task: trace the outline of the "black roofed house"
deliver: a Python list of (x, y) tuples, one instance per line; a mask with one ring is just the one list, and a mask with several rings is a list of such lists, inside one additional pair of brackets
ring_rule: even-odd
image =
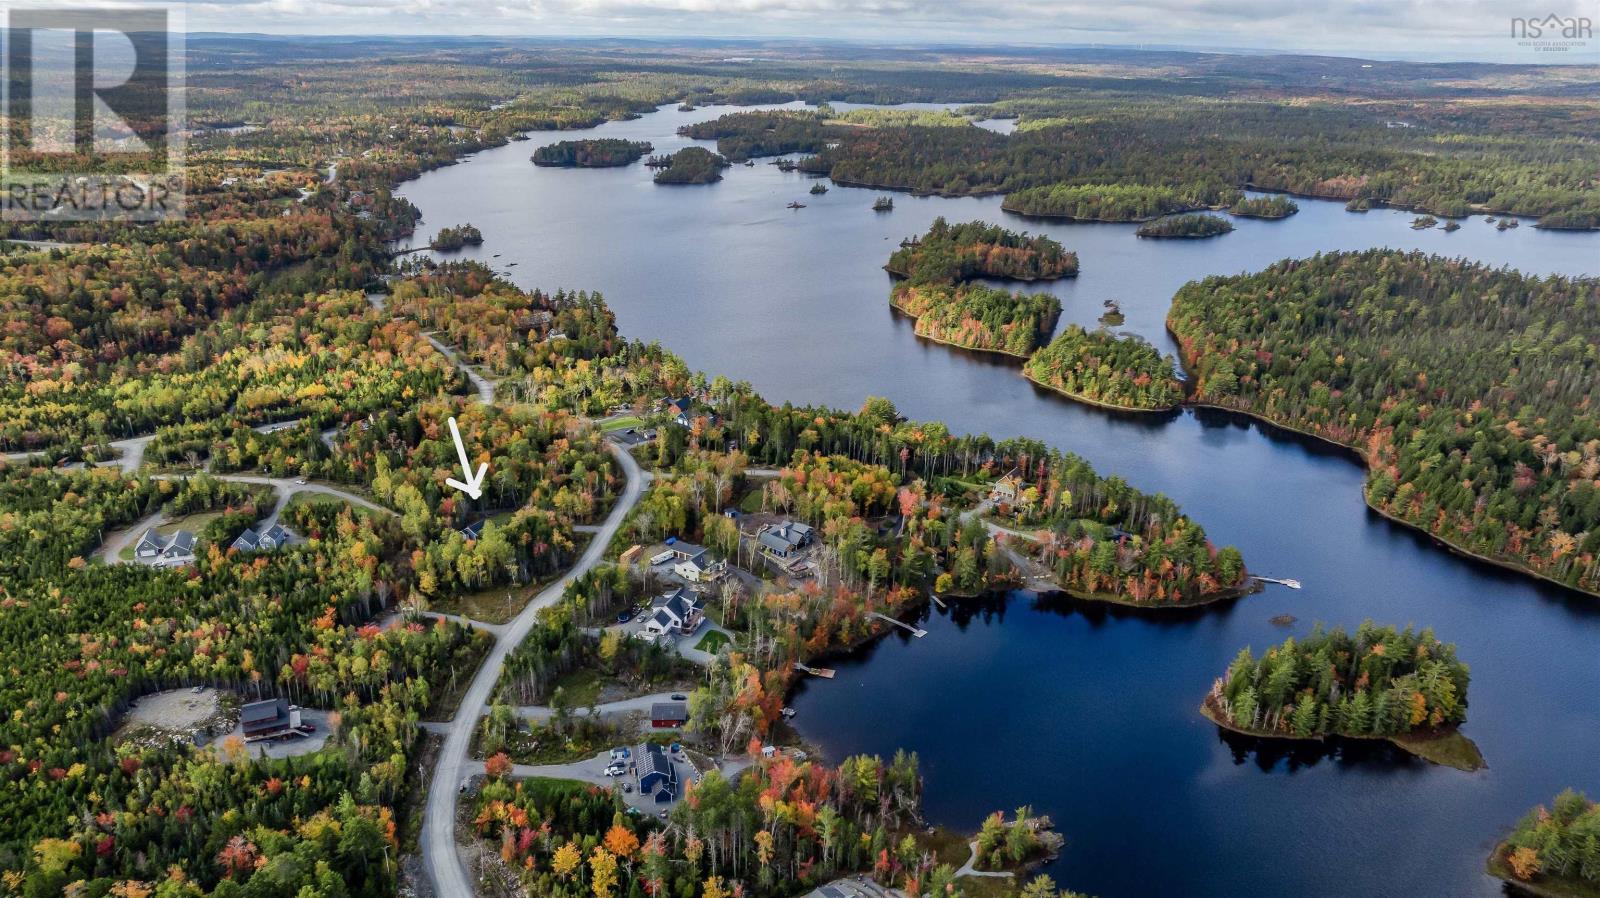
[(486, 519), (480, 520), (460, 529), (459, 531), (468, 542), (473, 542), (480, 538)]
[(677, 797), (677, 776), (675, 767), (665, 751), (658, 745), (651, 743), (639, 745), (635, 752), (635, 765), (639, 794), (652, 796), (657, 803), (664, 804), (669, 803)]
[(183, 566), (192, 563), (195, 559), (194, 552), (196, 541), (195, 535), (186, 530), (177, 530), (169, 537), (163, 536), (153, 529), (146, 531), (136, 545), (134, 554), (135, 560), (142, 564), (160, 568)]
[(688, 717), (687, 702), (656, 702), (651, 705), (651, 717), (652, 727), (657, 729), (682, 727), (687, 723)]
[(272, 526), (260, 529), (248, 528), (239, 535), (231, 545), (231, 548), (241, 551), (271, 551), (290, 544), (295, 537), (291, 531), (279, 524), (273, 524)]
[(270, 699), (246, 704), (241, 710), (241, 725), (246, 739), (251, 740), (272, 738), (293, 732), (300, 726), (300, 709), (284, 699)]
[(811, 545), (815, 538), (814, 529), (808, 525), (792, 521), (786, 521), (779, 524), (764, 525), (757, 533), (757, 541), (766, 552), (779, 558), (788, 558), (807, 546)]

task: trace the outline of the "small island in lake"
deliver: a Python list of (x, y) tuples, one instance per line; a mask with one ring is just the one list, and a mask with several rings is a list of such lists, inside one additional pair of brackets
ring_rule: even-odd
[(1009, 194), (1002, 203), (1002, 210), (1026, 216), (1089, 222), (1142, 222), (1173, 214), (1226, 205), (1239, 197), (1238, 190), (1197, 187), (1181, 190), (1167, 186), (1106, 184), (1055, 184), (1022, 189)]
[(1592, 898), (1600, 894), (1600, 805), (1570, 789), (1559, 794), (1550, 808), (1540, 806), (1525, 816), (1506, 839), (1497, 845), (1487, 862), (1487, 869), (1490, 874), (1512, 885), (1516, 891), (1551, 898)]
[(874, 202), (871, 209), (876, 212), (885, 212), (892, 211), (894, 207), (893, 198), (880, 195)]
[(897, 309), (916, 318), (915, 332), (920, 336), (969, 349), (995, 352), (1026, 358), (1053, 332), (1060, 310), (1059, 300), (1047, 294), (1028, 295), (971, 283), (976, 278), (1003, 278), (1019, 280), (1053, 279), (1077, 274), (1077, 257), (1051, 238), (1017, 233), (981, 222), (952, 225), (940, 217), (920, 239), (907, 242), (891, 255), (885, 269), (902, 280), (892, 288), (890, 302)]
[(538, 148), (530, 159), (535, 166), (555, 167), (616, 167), (631, 164), (652, 151), (652, 144), (645, 141), (631, 141), (615, 138), (566, 140)]
[(1141, 225), (1136, 232), (1137, 236), (1144, 238), (1177, 239), (1194, 239), (1218, 236), (1235, 230), (1233, 224), (1215, 215), (1203, 214), (1185, 214), (1156, 219)]
[(468, 245), (478, 246), (483, 243), (484, 239), (479, 229), (469, 223), (460, 226), (440, 228), (431, 245), (433, 249), (440, 251), (454, 251), (459, 250)]
[(658, 169), (653, 180), (659, 184), (708, 184), (722, 179), (721, 170), (729, 166), (729, 162), (722, 156), (700, 147), (688, 147), (666, 157), (651, 157), (649, 164)]
[(1440, 642), (1430, 630), (1398, 630), (1364, 621), (1353, 637), (1341, 628), (1316, 630), (1302, 642), (1291, 637), (1256, 660), (1248, 648), (1240, 651), (1224, 676), (1216, 680), (1200, 711), (1225, 730), (1266, 738), (1320, 740), (1329, 737), (1387, 740), (1426, 761), (1469, 771), (1486, 766), (1476, 746), (1456, 729), (1465, 720), (1469, 676), (1467, 666), (1456, 659), (1455, 646)]
[(1434, 228), (1438, 223), (1438, 219), (1431, 215), (1424, 215), (1415, 217), (1410, 228), (1420, 230)]
[(1283, 219), (1298, 212), (1299, 208), (1296, 203), (1282, 196), (1273, 196), (1269, 197), (1260, 197), (1242, 198), (1229, 208), (1229, 213), (1238, 217), (1273, 219)]
[(1033, 354), (1024, 365), (1022, 374), (1035, 383), (1085, 403), (1121, 409), (1145, 411), (1164, 411), (1177, 407), (1183, 399), (1182, 385), (1175, 375), (1175, 360), (1139, 338), (1118, 336), (1104, 330), (1088, 331), (1075, 324), (1069, 326), (1045, 347)]

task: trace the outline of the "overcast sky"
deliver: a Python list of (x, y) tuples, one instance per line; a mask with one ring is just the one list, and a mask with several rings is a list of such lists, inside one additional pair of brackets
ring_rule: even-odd
[(1600, 23), (1600, 0), (1080, 0), (215, 0), (186, 3), (189, 30), (335, 34), (476, 34), (542, 36), (599, 36), (828, 37), (869, 41), (1151, 45), (1305, 51), (1390, 58), (1470, 59), (1513, 62), (1600, 62), (1600, 43), (1592, 33), (1565, 52), (1548, 49), (1560, 39), (1520, 40), (1512, 34), (1512, 17), (1544, 18), (1551, 15)]

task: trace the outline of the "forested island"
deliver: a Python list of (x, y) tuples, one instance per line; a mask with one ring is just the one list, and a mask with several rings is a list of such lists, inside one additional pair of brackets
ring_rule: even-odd
[(1368, 504), (1388, 516), (1421, 528), (1464, 552), (1592, 593), (1600, 592), (1600, 430), (1592, 396), (1600, 365), (1592, 349), (1600, 332), (1600, 280), (1542, 277), (1419, 253), (1373, 250), (1284, 261), (1256, 274), (1208, 278), (1179, 289), (1168, 319), (1200, 402), (1253, 414), (1359, 451), (1369, 468), (1365, 491)]
[(469, 245), (475, 246), (480, 245), (485, 241), (480, 230), (469, 223), (458, 226), (448, 226), (440, 229), (434, 238), (431, 245), (433, 249), (443, 251), (455, 251)]
[(1504, 841), (1497, 845), (1487, 864), (1489, 873), (1513, 885), (1516, 890), (1544, 898), (1591, 898), (1600, 892), (1600, 805), (1588, 799), (1583, 793), (1567, 790), (1558, 795), (1550, 807), (1540, 806), (1527, 814)]
[(653, 145), (646, 141), (632, 141), (615, 138), (590, 139), (561, 141), (537, 148), (531, 158), (533, 165), (555, 167), (616, 167), (631, 164), (652, 151)]
[(1218, 236), (1235, 230), (1232, 223), (1215, 215), (1201, 214), (1183, 214), (1155, 219), (1141, 224), (1136, 233), (1137, 237), (1148, 238), (1196, 239)]
[(894, 252), (885, 268), (915, 284), (953, 284), (980, 278), (1005, 279), (1027, 281), (1048, 280), (1074, 276), (1079, 272), (1077, 254), (1065, 250), (1060, 243), (1046, 236), (1019, 233), (979, 221), (951, 225), (941, 216), (936, 219), (925, 234)]
[(667, 157), (651, 157), (650, 164), (658, 169), (653, 177), (656, 184), (710, 184), (723, 178), (721, 170), (730, 166), (729, 161), (722, 156), (700, 147), (687, 147)]
[(1255, 659), (1248, 648), (1241, 650), (1224, 675), (1216, 680), (1201, 711), (1220, 726), (1242, 733), (1272, 738), (1317, 739), (1329, 736), (1364, 739), (1385, 739), (1429, 761), (1470, 771), (1484, 766), (1475, 744), (1455, 730), (1466, 719), (1468, 667), (1457, 660), (1454, 646), (1440, 642), (1430, 630), (1396, 629), (1364, 622), (1352, 636), (1341, 628), (1327, 630), (1319, 625), (1306, 640), (1289, 639)]
[(1225, 205), (1240, 194), (1237, 190), (1207, 185), (1183, 189), (1165, 186), (1134, 184), (1054, 184), (1027, 188), (1008, 194), (1002, 204), (1002, 210), (1032, 217), (1098, 222), (1142, 222), (1168, 215)]
[(1049, 294), (1022, 294), (968, 282), (983, 277), (1025, 280), (1051, 279), (1077, 275), (1078, 258), (1051, 238), (1017, 233), (981, 222), (952, 225), (939, 217), (924, 236), (894, 252), (885, 268), (902, 280), (892, 288), (890, 302), (897, 309), (916, 318), (916, 334), (965, 348), (1026, 357), (1053, 332), (1061, 308), (1058, 300)]
[(1175, 375), (1175, 360), (1162, 354), (1147, 342), (1135, 336), (1118, 336), (1104, 330), (1088, 331), (1076, 324), (1067, 327), (1046, 346), (1033, 354), (1023, 366), (1023, 372), (1031, 381), (1080, 401), (1121, 409), (1142, 410), (1167, 410), (1177, 407), (1183, 399), (1182, 385)]
[(1239, 199), (1227, 210), (1232, 216), (1269, 219), (1282, 219), (1299, 212), (1299, 207), (1293, 201), (1281, 196), (1271, 196), (1267, 197), (1247, 197)]

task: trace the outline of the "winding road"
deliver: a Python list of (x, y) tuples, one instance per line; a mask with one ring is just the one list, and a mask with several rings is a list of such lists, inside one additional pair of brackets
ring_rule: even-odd
[(607, 443), (627, 477), (624, 490), (599, 531), (575, 565), (563, 577), (546, 587), (496, 636), (496, 642), (476, 674), (448, 728), (429, 786), (420, 843), (423, 864), (438, 898), (470, 898), (474, 893), (466, 867), (458, 852), (454, 835), (458, 788), (464, 776), (482, 769), (474, 766), (468, 757), (472, 734), (498, 680), (506, 658), (529, 634), (540, 611), (558, 601), (566, 585), (601, 562), (609, 543), (639, 499), (649, 476), (624, 449)]

